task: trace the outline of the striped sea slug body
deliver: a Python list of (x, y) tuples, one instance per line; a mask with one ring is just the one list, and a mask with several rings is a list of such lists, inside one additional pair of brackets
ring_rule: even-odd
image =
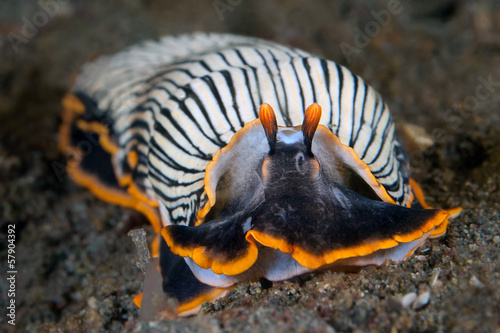
[[(146, 284), (143, 296), (136, 299), (142, 310), (154, 313), (163, 306), (151, 301), (155, 296), (176, 298), (179, 313), (192, 313), (202, 302), (214, 298), (239, 281), (260, 278), (277, 281), (325, 267), (379, 265), (389, 258), (398, 261), (408, 256), (428, 238), (444, 235), (449, 219), (458, 214), (459, 209), (439, 210), (426, 205), (419, 187), (409, 176), (405, 152), (395, 137), (395, 127), (388, 109), (381, 96), (357, 76), (342, 66), (300, 50), (253, 38), (224, 34), (197, 33), (164, 38), (139, 44), (115, 55), (102, 57), (84, 66), (71, 91), (63, 101), (65, 109), (60, 132), (60, 150), (72, 156), (68, 171), (72, 178), (104, 200), (136, 209), (148, 218), (159, 236), (153, 246), (154, 259), (146, 280), (159, 282)], [(82, 149), (89, 140), (97, 143), (89, 150)]]

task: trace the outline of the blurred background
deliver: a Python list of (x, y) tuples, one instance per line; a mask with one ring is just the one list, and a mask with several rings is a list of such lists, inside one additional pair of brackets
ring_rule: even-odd
[[(223, 331), (412, 332), (441, 332), (500, 331), (500, 229), (499, 225), (500, 145), (500, 2), (493, 0), (476, 1), (454, 0), (327, 1), (167, 0), (80, 1), (76, 0), (3, 0), (0, 4), (0, 203), (1, 293), (2, 323), (7, 331), (15, 331), (4, 314), (8, 298), (7, 267), (7, 226), (15, 223), (16, 249), (16, 331), (41, 332), (132, 331)], [(141, 214), (101, 202), (85, 190), (74, 185), (63, 170), (67, 159), (56, 150), (61, 108), (60, 101), (83, 63), (100, 55), (113, 53), (142, 40), (195, 31), (224, 32), (254, 36), (297, 47), (346, 66), (380, 91), (391, 110), (409, 154), (412, 176), (420, 182), (431, 205), (444, 208), (464, 206), (462, 216), (451, 224), (445, 238), (426, 243), (408, 262), (363, 270), (358, 273), (317, 273), (279, 283), (257, 281), (241, 284), (224, 299), (204, 306), (196, 318), (163, 320), (155, 325), (140, 321), (131, 299), (141, 290), (143, 275), (136, 266), (135, 248), (126, 235), (132, 228), (145, 228), (151, 240), (152, 231)], [(406, 305), (404, 295), (431, 295), (427, 303)]]

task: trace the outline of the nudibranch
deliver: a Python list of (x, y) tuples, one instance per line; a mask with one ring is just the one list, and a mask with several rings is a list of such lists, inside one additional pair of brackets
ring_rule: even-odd
[(145, 42), (112, 56), (105, 56), (85, 65), (63, 103), (65, 109), (60, 130), (60, 149), (70, 156), (67, 170), (75, 182), (88, 188), (101, 199), (138, 210), (148, 218), (158, 236), (152, 247), (155, 258), (147, 275), (143, 294), (134, 299), (144, 312), (161, 311), (162, 298), (176, 298), (179, 314), (193, 312), (200, 304), (221, 294), (239, 281), (261, 278), (278, 281), (319, 269), (352, 266), (379, 265), (389, 259), (402, 261), (428, 239), (444, 235), (449, 219), (460, 213), (460, 208), (445, 210), (429, 208), (418, 185), (409, 176), (407, 157), (395, 134), (395, 126), (386, 104), (377, 92), (345, 67), (297, 49), (254, 38), (223, 34), (194, 33)]

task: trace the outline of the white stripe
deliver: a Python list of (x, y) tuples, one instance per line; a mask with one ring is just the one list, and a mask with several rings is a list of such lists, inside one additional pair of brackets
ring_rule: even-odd
[(352, 131), (353, 103), (355, 88), (354, 82), (352, 74), (343, 67), (341, 67), (344, 79), (341, 99), (342, 111), (341, 109), (338, 137), (342, 143), (348, 145), (352, 135)]

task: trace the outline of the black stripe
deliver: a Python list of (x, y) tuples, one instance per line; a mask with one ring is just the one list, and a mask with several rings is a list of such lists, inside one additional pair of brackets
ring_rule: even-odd
[[(375, 156), (369, 164), (373, 164), (376, 163), (383, 149), (384, 145), (388, 142), (390, 141), (386, 140), (388, 135), (388, 130), (393, 123), (391, 118), (389, 117), (388, 116), (388, 120), (382, 132), (382, 143), (379, 148), (376, 155)], [(392, 135), (394, 138), (394, 131), (391, 132), (393, 132)], [(392, 143), (392, 140), (389, 142)]]
[[(229, 71), (223, 69), (220, 73), (222, 74), (230, 91), (231, 97), (231, 101), (232, 101), (231, 105), (235, 111), (237, 117), (239, 122), (240, 128), (241, 128), (245, 125), (241, 117), (238, 104), (237, 105), (236, 90), (234, 86), (233, 79), (233, 78)], [(237, 131), (236, 129), (235, 132)]]
[[(281, 112), (282, 108), (283, 110), (280, 99), (278, 98), (277, 87), (270, 69), (262, 53), (260, 53), (258, 49), (254, 49), (253, 51), (259, 55), (263, 61), (264, 65), (266, 68), (270, 78), (272, 85), (274, 89), (274, 93), (278, 102), (280, 110), (278, 111)], [(262, 100), (262, 94), (260, 89), (259, 92), (260, 95)]]
[(305, 108), (306, 110), (305, 103), (305, 98), (301, 82), (299, 78), (297, 70), (294, 61), (291, 61), (292, 71), (294, 74), (296, 78), (299, 88), (299, 94), (301, 98), (302, 102), (302, 109), (303, 115), (305, 112)]
[(210, 128), (214, 134), (216, 139), (215, 143), (219, 146), (222, 147), (226, 145), (226, 142), (223, 141), (220, 134), (217, 131), (215, 125), (211, 121), (207, 110), (196, 93), (192, 89), (189, 85), (182, 88), (186, 94), (186, 98), (182, 101), (179, 101), (179, 106), (185, 113), (190, 112), (188, 107), (184, 104), (186, 100), (191, 99), (195, 102), (205, 118)]
[(198, 60), (198, 63), (206, 70), (208, 71), (206, 72), (213, 72), (213, 71), (208, 65), (205, 61), (206, 60)]
[[(374, 174), (382, 172), (387, 166), (392, 159), (392, 164), (394, 164), (395, 155), (394, 151), (394, 147), (392, 144), (393, 141), (395, 137), (395, 136), (394, 132), (391, 137), (391, 140), (385, 140), (382, 145), (380, 151), (381, 152), (386, 144), (391, 144), (391, 149), (389, 155), (389, 157), (384, 165), (375, 171), (373, 169), (372, 172)], [(374, 162), (375, 162), (378, 157), (380, 153), (378, 154), (377, 154), (374, 160)], [(373, 164), (375, 164), (374, 163), (370, 163)]]
[[(386, 163), (383, 166), (376, 170), (372, 170), (371, 168), (372, 175), (373, 173), (376, 177), (377, 178), (382, 178), (386, 177), (391, 174), (394, 167), (395, 162), (396, 164), (394, 153), (394, 151), (392, 150)], [(391, 166), (390, 171), (383, 174), (381, 174), (384, 170), (390, 164)], [(399, 162), (398, 160), (398, 164), (399, 166)]]
[(321, 66), (323, 70), (323, 74), (328, 95), (330, 102), (330, 124), (332, 123), (333, 117), (333, 108), (330, 89), (330, 74), (328, 68), (328, 64), (326, 60), (324, 59), (320, 59)]
[(367, 92), (368, 88), (365, 82), (363, 82), (363, 85), (365, 90), (363, 98), (363, 104), (361, 110), (360, 119), (360, 123), (355, 135), (352, 147), (354, 147), (355, 146), (360, 133), (361, 129), (365, 123), (365, 119), (364, 118), (366, 102)]
[(356, 113), (356, 100), (358, 89), (358, 80), (357, 76), (351, 73), (352, 76), (354, 80), (354, 85), (353, 104), (351, 122), (351, 132), (349, 140), (349, 146), (352, 147), (353, 147), (353, 136), (354, 128)]
[[(188, 116), (207, 140), (211, 141), (214, 144), (220, 146), (224, 146), (225, 144), (220, 138), (218, 134), (215, 130), (213, 126), (211, 127), (214, 134), (215, 138), (212, 137), (207, 134), (198, 122), (198, 121), (192, 114), (189, 108), (185, 105), (185, 101), (188, 99), (188, 95), (187, 90), (190, 90), (191, 94), (196, 95), (189, 87), (185, 86), (180, 86), (172, 80), (168, 79), (164, 79), (163, 82), (168, 82), (174, 85), (185, 92), (186, 96), (183, 101), (179, 99), (175, 96), (166, 88), (159, 85), (154, 89), (166, 92), (169, 96), (170, 100), (177, 103), (179, 108), (183, 111), (184, 114)], [(195, 101), (202, 112), (203, 113), (202, 103), (198, 100), (199, 101)], [(212, 123), (208, 120), (209, 127)], [(205, 118), (207, 117), (205, 111)]]
[[(169, 90), (158, 85), (157, 89), (166, 92), (170, 97), (170, 99), (178, 104), (179, 109), (183, 111), (197, 126), (197, 127), (204, 136), (213, 143), (221, 147), (225, 146), (226, 144), (221, 138), (215, 127), (212, 123), (209, 118), (208, 113), (203, 104), (199, 99), (197, 95), (191, 88), (189, 85), (181, 86), (177, 85), (171, 79), (166, 80), (171, 83), (176, 85), (179, 89), (183, 90), (185, 94), (185, 98), (181, 100), (171, 94)], [(210, 128), (215, 136), (215, 138), (211, 137), (205, 133), (202, 127), (198, 124), (198, 120), (193, 116), (190, 110), (185, 103), (190, 97), (197, 105), (200, 110), (204, 116)]]
[(317, 97), (315, 88), (313, 82), (311, 74), (311, 67), (308, 62), (308, 58), (303, 58), (302, 61), (305, 68), (307, 72), (309, 80), (310, 85), (312, 90), (313, 96), (313, 103), (316, 102), (317, 102)]
[(344, 80), (342, 70), (340, 66), (338, 64), (334, 63), (336, 67), (339, 80), (339, 102), (338, 100), (339, 106), (339, 117), (335, 135), (338, 135), (340, 125), (341, 125), (342, 102), (342, 98), (343, 86)]
[(191, 139), (188, 134), (184, 129), (171, 115), (171, 111), (168, 109), (161, 106), (157, 100), (153, 99), (148, 99), (147, 102), (157, 106), (160, 110), (161, 115), (165, 117), (169, 122), (190, 144), (199, 154), (194, 155), (182, 146), (178, 142), (163, 126), (160, 122), (156, 121), (154, 126), (156, 131), (163, 135), (163, 137), (169, 141), (175, 146), (187, 154), (193, 156), (198, 157), (202, 159), (211, 160), (212, 156), (201, 150)]
[[(137, 168), (134, 170), (134, 173), (138, 176), (136, 177), (144, 178), (148, 179), (147, 178), (149, 174), (150, 173), (144, 172), (142, 171)], [(148, 164), (143, 162), (145, 161), (140, 161), (138, 165), (146, 165)], [(147, 155), (140, 155), (146, 157), (147, 159)]]
[[(383, 174), (379, 174), (375, 172), (372, 172), (377, 179), (381, 179), (389, 176), (393, 173), (394, 167), (394, 163), (391, 163), (391, 165), (390, 170)], [(383, 168), (379, 171), (381, 172), (383, 169)], [(387, 164), (386, 165), (387, 167)], [(385, 169), (385, 166), (384, 167)]]
[[(179, 197), (175, 199), (170, 198), (163, 193), (159, 188), (154, 185), (153, 184), (153, 188), (156, 194), (165, 202), (175, 203), (177, 201), (184, 199), (191, 199), (189, 203), (181, 203), (173, 207), (165, 207), (169, 215), (170, 222), (174, 224), (179, 224), (192, 223), (196, 216), (197, 210), (191, 207), (192, 196), (196, 196), (195, 201), (199, 202), (200, 195), (203, 191), (203, 189), (193, 192), (188, 196)], [(182, 216), (182, 215), (177, 218), (173, 218), (173, 213), (177, 208), (181, 208), (184, 210), (189, 212), (189, 216)]]
[(375, 101), (376, 101), (372, 111), (372, 117), (371, 121), (370, 126), (371, 129), (375, 129), (374, 125), (375, 121), (375, 117), (377, 113), (377, 110), (381, 104), (383, 109), (383, 103), (382, 105), (380, 98), (379, 100), (379, 96), (375, 93), (375, 98), (374, 96)]
[[(248, 70), (244, 69), (241, 69), (244, 74), (245, 78), (245, 81), (247, 85), (247, 90), (252, 101), (253, 109), (255, 117), (256, 118), (258, 118), (258, 107), (260, 106), (255, 103), (254, 96), (251, 91), (250, 79), (248, 75)], [(256, 69), (252, 66), (249, 65), (243, 57), (240, 51), (236, 49), (234, 51), (242, 63), (246, 66), (252, 71), (254, 78), (254, 82), (257, 82)]]
[[(173, 168), (187, 173), (196, 173), (204, 170), (187, 168), (181, 165), (174, 160), (169, 156), (165, 154), (162, 146), (156, 141), (153, 136), (150, 141), (151, 145), (156, 148), (156, 150), (152, 150), (156, 156)], [(162, 136), (173, 144), (174, 142), (169, 134), (167, 134), (165, 130), (161, 125), (157, 124), (158, 128), (155, 128)], [(185, 152), (188, 156), (193, 156), (177, 145), (174, 146), (178, 147), (181, 150)], [(205, 159), (206, 161), (210, 161), (209, 159)], [(167, 160), (171, 162), (169, 164)], [(159, 155), (161, 151), (161, 156)], [(163, 158), (160, 157), (163, 156)]]
[[(172, 79), (168, 78), (169, 73), (170, 74), (174, 74), (178, 72), (184, 73), (185, 74), (192, 79), (199, 77), (198, 75), (195, 75), (190, 71), (191, 67), (183, 68), (185, 67), (172, 67), (176, 65), (174, 64), (170, 64), (172, 65), (168, 65), (168, 68), (163, 70), (159, 70), (156, 74), (148, 78), (148, 83), (152, 83), (158, 79), (162, 79), (163, 80), (167, 79), (171, 81), (171, 82), (175, 82)], [(200, 59), (195, 61), (190, 61), (185, 63), (194, 64), (201, 64), (201, 63)], [(151, 89), (147, 91), (155, 89), (155, 85), (152, 85)], [(160, 80), (157, 84), (161, 84)]]
[[(366, 147), (360, 158), (363, 160), (367, 153), (370, 149), (370, 147), (374, 141), (375, 137), (377, 136), (376, 127), (373, 122), (374, 120), (374, 118), (373, 117), (371, 127), (372, 131), (370, 139), (367, 146)], [(379, 100), (377, 97), (376, 102), (376, 103), (374, 107), (374, 115), (379, 105)], [(381, 107), (383, 110), (384, 106), (383, 103), (381, 103)]]
[[(234, 81), (231, 74), (226, 70), (220, 72), (223, 74), (230, 89), (231, 94), (232, 98), (232, 105), (236, 113), (240, 123), (241, 129), (245, 124), (241, 117), (240, 108), (237, 102), (237, 93), (234, 85)], [(240, 70), (244, 74), (245, 80), (247, 84), (246, 88), (248, 89), (249, 85), (248, 84), (248, 78), (245, 71), (238, 67), (232, 66), (227, 60), (224, 54), (220, 52), (215, 53), (231, 68)], [(239, 87), (240, 90), (244, 89), (244, 87)], [(248, 94), (251, 96), (251, 93)]]
[[(128, 124), (128, 126), (119, 134), (123, 134), (131, 130), (136, 129), (142, 129), (146, 130), (150, 135), (151, 133), (151, 129), (147, 121), (143, 119), (134, 119), (133, 121)], [(146, 143), (147, 143), (146, 140), (142, 140)], [(133, 114), (127, 114), (130, 116)]]
[(219, 112), (223, 115), (230, 127), (233, 132), (234, 132), (238, 131), (235, 129), (228, 116), (228, 113), (217, 88), (211, 76), (205, 76), (200, 78), (206, 85), (217, 102), (218, 106), (218, 110), (210, 109), (210, 111), (215, 112)]
[[(377, 131), (377, 128), (380, 121), (384, 113), (385, 107), (386, 107), (384, 102), (381, 96), (377, 96), (378, 98), (379, 100), (380, 98), (381, 104), (380, 112), (377, 117), (377, 115), (375, 115), (376, 119), (376, 122), (372, 123), (372, 127), (374, 131)], [(376, 112), (378, 112), (377, 110)]]
[(157, 180), (168, 187), (184, 187), (192, 185), (204, 179), (203, 171), (199, 172), (201, 174), (199, 178), (195, 180), (191, 181), (183, 182), (182, 183), (175, 179), (170, 178), (167, 176), (160, 170), (155, 166), (150, 163), (148, 176), (149, 176)]
[(236, 112), (241, 128), (244, 125), (240, 117), (235, 100), (235, 91), (233, 83), (231, 76), (227, 70), (214, 71), (205, 61), (201, 61), (202, 65), (212, 74), (206, 75), (200, 78), (202, 80), (207, 84), (213, 95), (218, 102), (220, 111), (225, 117), (233, 132), (237, 131), (232, 124), (227, 111), (226, 106), (222, 100), (218, 87), (214, 83), (212, 75), (214, 73), (219, 73), (223, 76), (230, 91), (233, 102), (231, 106), (235, 107)]
[[(245, 59), (243, 55), (239, 50), (236, 50), (236, 52), (241, 61), (247, 65), (252, 71), (256, 88), (256, 91), (260, 92), (261, 87), (260, 86), (258, 77), (257, 72), (257, 68), (248, 64)], [(257, 119), (258, 117), (258, 108), (262, 103), (262, 97), (258, 92), (257, 95), (259, 99), (257, 103), (253, 100), (253, 94), (251, 94), (252, 96), (252, 101), (254, 101), (254, 112)]]
[[(278, 60), (276, 58), (274, 53), (270, 50), (267, 51), (270, 53), (275, 65), (277, 69), (280, 74), (279, 77), (282, 89), (283, 90), (284, 100), (285, 105), (281, 108), (280, 112), (283, 117), (286, 126), (291, 126), (292, 124), (290, 118), (290, 114), (288, 104), (287, 91), (284, 84)], [(277, 95), (277, 98), (279, 102), (279, 95)]]
[(400, 180), (399, 176), (393, 183), (387, 184), (383, 184), (383, 185), (387, 192), (388, 191), (393, 192), (397, 192), (400, 188), (400, 183), (399, 185)]
[[(393, 144), (393, 141), (395, 137), (395, 132), (394, 128), (392, 127), (393, 125), (394, 124), (390, 118), (389, 118), (383, 130), (382, 138), (382, 142), (379, 153), (378, 153), (373, 161), (375, 162), (386, 144), (390, 144), (392, 148)], [(391, 130), (391, 126), (393, 129), (394, 130)]]

